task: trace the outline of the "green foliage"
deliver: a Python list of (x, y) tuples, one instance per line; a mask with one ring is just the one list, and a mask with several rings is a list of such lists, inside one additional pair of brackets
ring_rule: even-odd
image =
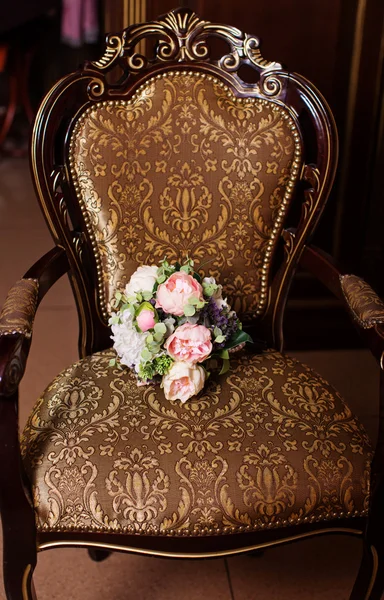
[(192, 304), (186, 304), (188, 305), (184, 306), (184, 312), (185, 316), (191, 316), (195, 315), (196, 309)]
[(163, 376), (167, 373), (169, 369), (173, 362), (172, 358), (165, 354), (147, 362), (140, 364), (139, 373), (139, 377), (144, 380), (151, 380), (157, 375)]
[(173, 362), (172, 358), (169, 356), (164, 354), (163, 356), (157, 357), (154, 361), (154, 366), (157, 373), (162, 376), (167, 373)]
[(156, 323), (154, 327), (155, 332), (163, 335), (164, 336), (167, 331), (167, 328), (165, 324), (163, 323)]
[(235, 347), (244, 342), (253, 343), (251, 336), (242, 330), (240, 329), (235, 333), (234, 333), (225, 345), (225, 349), (230, 349)]
[(216, 325), (213, 332), (214, 336), (214, 342), (219, 343), (219, 344), (225, 341), (226, 337), (226, 336), (222, 334), (222, 330), (218, 327)]
[(144, 364), (140, 364), (138, 376), (143, 380), (149, 380), (153, 379), (156, 373), (155, 370), (154, 365), (151, 363), (148, 363)]
[(157, 270), (157, 283), (159, 284), (163, 283), (174, 273), (176, 269), (174, 265), (170, 265), (166, 258), (166, 256), (161, 262), (160, 260), (160, 265), (158, 269)]
[(203, 282), (202, 284), (204, 295), (210, 297), (214, 295), (219, 289), (220, 286), (216, 284), (212, 283)]

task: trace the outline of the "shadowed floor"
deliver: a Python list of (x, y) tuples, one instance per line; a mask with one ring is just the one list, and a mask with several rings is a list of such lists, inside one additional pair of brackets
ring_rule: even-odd
[[(38, 600), (97, 600), (101, 599), (170, 600), (181, 597), (185, 600), (197, 600), (204, 596), (212, 600), (294, 600), (347, 600), (359, 565), (362, 541), (349, 536), (323, 536), (267, 550), (262, 557), (238, 556), (225, 560), (168, 560), (115, 553), (102, 563), (93, 563), (85, 550), (63, 549), (47, 551), (39, 555), (35, 578)], [(43, 254), (53, 245), (37, 204), (29, 175), (28, 162), (22, 159), (0, 161), (0, 307), (12, 284)], [(26, 373), (20, 389), (20, 423), (21, 429), (37, 397), (56, 374), (77, 359), (77, 317), (68, 280), (64, 277), (47, 295), (40, 307), (35, 321), (33, 342)], [(343, 394), (352, 410), (357, 414), (374, 440), (378, 407), (378, 369), (369, 353), (363, 350), (345, 351), (291, 353), (326, 377)], [(1, 575), (0, 600), (5, 600)]]

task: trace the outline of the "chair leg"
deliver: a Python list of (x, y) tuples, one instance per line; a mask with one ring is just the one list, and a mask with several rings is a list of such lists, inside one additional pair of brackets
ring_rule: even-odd
[(3, 567), (4, 573), (4, 584), (7, 600), (36, 600), (36, 596), (32, 578), (34, 567), (34, 565), (25, 561), (21, 555), (19, 559), (15, 554), (12, 558), (12, 560), (9, 560), (4, 552), (4, 563)]
[(384, 589), (384, 545), (380, 544), (376, 546), (370, 544), (365, 540), (362, 560), (356, 581), (349, 600), (381, 600)]
[(7, 600), (36, 600), (32, 582), (32, 575), (36, 565), (37, 557), (36, 529), (34, 511), (29, 499), (30, 495), (25, 484), (26, 476), (22, 470), (18, 435), (17, 398), (17, 393), (12, 396), (8, 396), (5, 401), (1, 397), (0, 409), (0, 509), (3, 532), (3, 564), (4, 584)]
[(106, 550), (102, 550), (93, 548), (88, 548), (88, 553), (91, 559), (96, 562), (101, 562), (103, 561), (110, 556), (111, 552)]

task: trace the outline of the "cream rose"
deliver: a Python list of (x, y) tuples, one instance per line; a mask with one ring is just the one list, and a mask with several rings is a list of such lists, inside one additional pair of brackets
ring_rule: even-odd
[(202, 362), (211, 354), (212, 350), (211, 333), (209, 329), (204, 326), (195, 324), (185, 323), (176, 329), (172, 335), (167, 340), (164, 346), (170, 356), (176, 361), (182, 361), (191, 364)]
[(174, 362), (167, 374), (162, 377), (162, 385), (166, 399), (169, 400), (179, 400), (183, 403), (200, 392), (204, 387), (206, 376), (206, 372), (201, 366), (193, 365), (183, 362)]
[(191, 298), (195, 298), (200, 301), (203, 301), (203, 289), (199, 282), (193, 277), (183, 271), (179, 271), (172, 274), (163, 284), (159, 285), (156, 294), (156, 308), (161, 308), (165, 312), (176, 316), (180, 316), (184, 315), (184, 309)]
[(153, 265), (153, 266), (144, 265), (139, 267), (132, 275), (128, 283), (125, 288), (125, 294), (128, 296), (132, 296), (137, 293), (146, 291), (148, 292), (152, 292), (154, 286), (157, 278), (157, 273), (158, 267)]

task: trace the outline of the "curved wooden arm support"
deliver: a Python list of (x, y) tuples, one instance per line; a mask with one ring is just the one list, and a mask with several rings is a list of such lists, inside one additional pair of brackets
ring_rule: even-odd
[[(368, 598), (365, 586), (367, 571), (373, 573), (370, 585), (374, 585), (376, 578), (374, 563), (372, 563), (373, 549), (377, 558), (378, 552), (383, 553), (384, 516), (383, 512), (384, 498), (384, 350), (384, 326), (382, 322), (384, 313), (381, 301), (367, 283), (355, 276), (343, 274), (331, 257), (315, 247), (306, 246), (303, 250), (300, 261), (301, 266), (310, 272), (343, 302), (351, 316), (351, 320), (359, 332), (363, 340), (380, 364), (380, 378), (378, 432), (377, 441), (370, 469), (370, 500), (368, 521), (365, 536), (366, 547), (359, 573), (350, 599)], [(369, 595), (369, 598), (379, 598), (379, 595)]]
[[(349, 278), (353, 278), (353, 282), (359, 282), (365, 286), (360, 286), (365, 292), (365, 297), (376, 298), (378, 303), (382, 303), (367, 283), (355, 276), (345, 275), (333, 259), (329, 255), (317, 248), (312, 246), (305, 246), (300, 259), (300, 266), (307, 270), (326, 286), (336, 297), (340, 299), (350, 315), (353, 323), (357, 329), (365, 344), (371, 351), (380, 364), (381, 368), (384, 369), (384, 310), (383, 313), (383, 323), (379, 322), (382, 320), (376, 311), (376, 318), (369, 321), (364, 316), (363, 309), (364, 303), (361, 295), (358, 303), (356, 295), (353, 303), (350, 294), (346, 294), (346, 281), (352, 282)], [(294, 235), (291, 231), (289, 235)], [(379, 305), (380, 304), (376, 304), (376, 309)]]
[[(61, 247), (56, 247), (39, 259), (20, 281), (11, 290), (6, 300), (0, 321), (0, 373), (0, 402), (3, 397), (12, 397), (16, 392), (24, 372), (30, 346), (33, 322), (38, 305), (52, 285), (65, 273), (69, 270), (69, 265), (65, 251)], [(28, 283), (32, 285), (22, 285)]]
[[(39, 303), (50, 288), (69, 268), (66, 252), (58, 246), (41, 258), (12, 289), (6, 301), (1, 320), (3, 326), (0, 330), (0, 509), (3, 529), (4, 563), (5, 585), (8, 597), (15, 597), (10, 583), (15, 577), (20, 581), (25, 580), (26, 572), (30, 577), (36, 564), (36, 535), (34, 509), (32, 504), (30, 486), (24, 470), (20, 453), (18, 414), (18, 386), (24, 372), (30, 346), (33, 320)], [(26, 593), (20, 591), (24, 599)]]

